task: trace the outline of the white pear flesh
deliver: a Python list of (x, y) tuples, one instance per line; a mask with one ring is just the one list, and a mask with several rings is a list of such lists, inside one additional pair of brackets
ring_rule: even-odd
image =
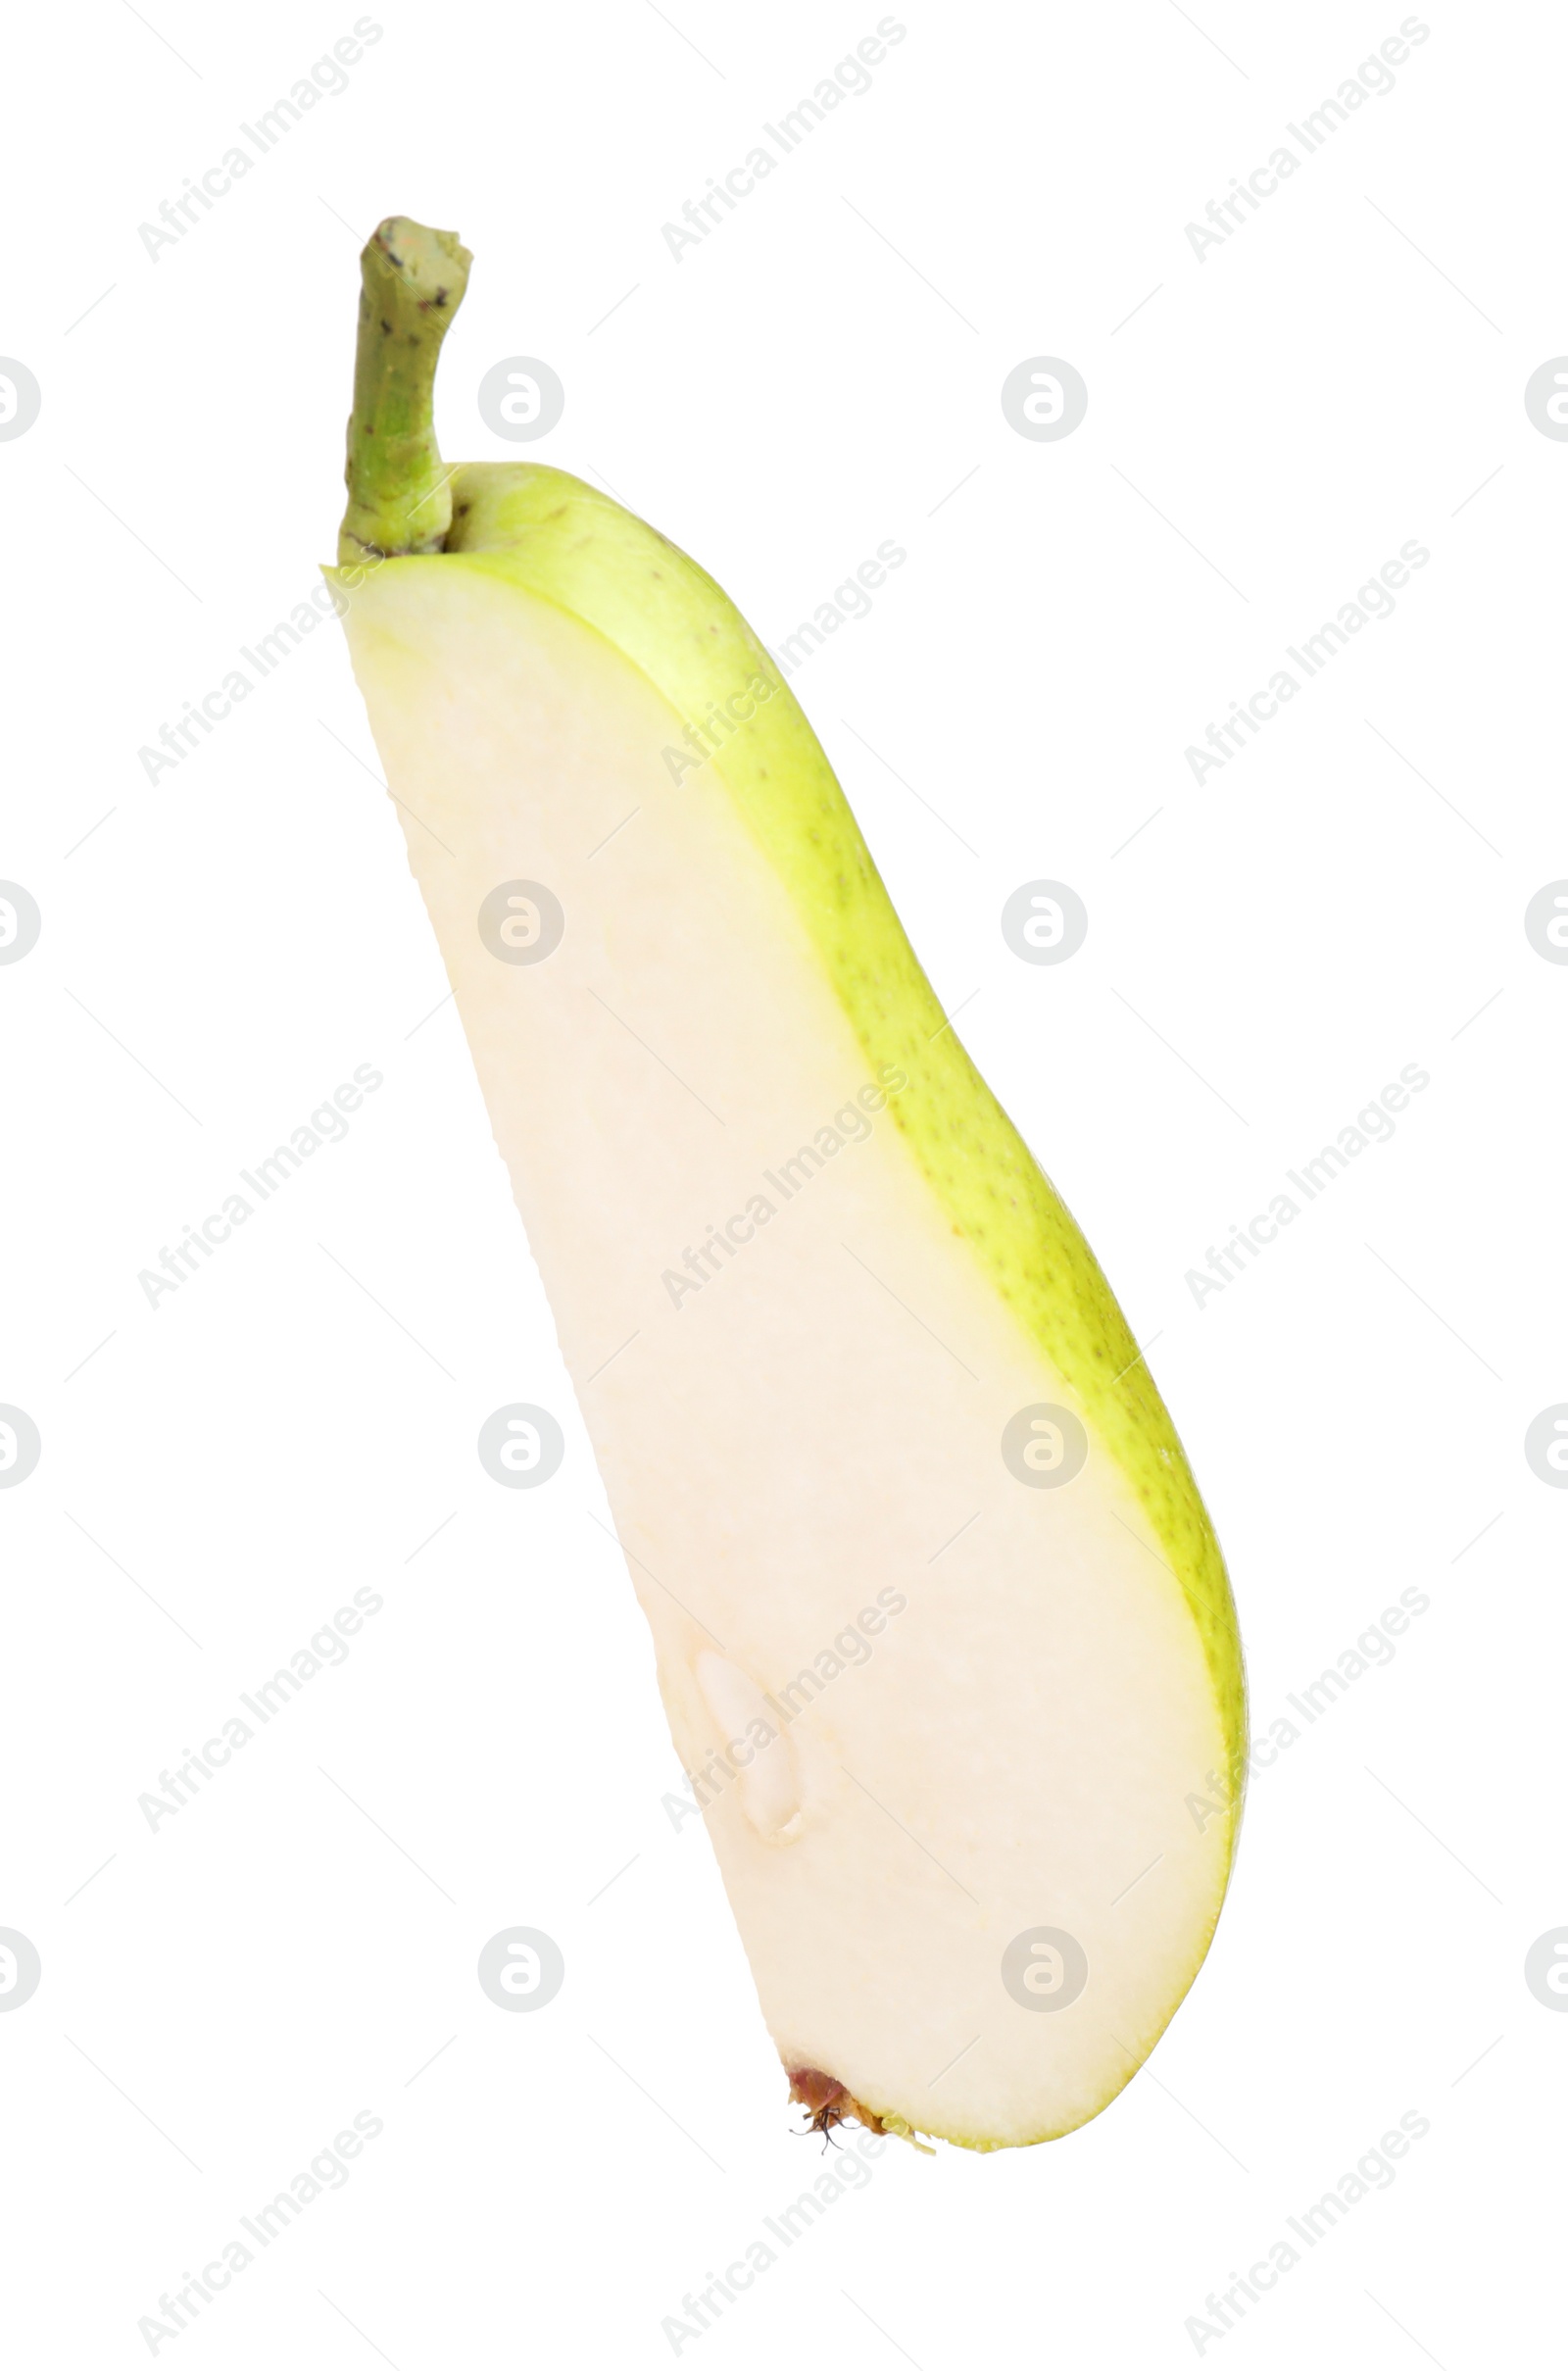
[[(354, 666), (657, 1655), (674, 1750), (693, 1775), (767, 2024), (787, 2070), (816, 2069), (885, 2124), (988, 2149), (1056, 2137), (1100, 2111), (1152, 2050), (1204, 1956), (1226, 1885), (1231, 1820), (1195, 1814), (1232, 1754), (1198, 1624), (1136, 1493), (1093, 1429), (1085, 1467), (1063, 1488), (1024, 1487), (1002, 1457), (1002, 1431), (1020, 1408), (1082, 1404), (999, 1298), (914, 1161), (850, 1022), (799, 915), (710, 763), (670, 779), (683, 718), (612, 643), (549, 600), (441, 560), (383, 566), (355, 590), (346, 616)], [(537, 963), (499, 961), (480, 935), (477, 910), (499, 883), (543, 882), (565, 914), (562, 942)], [(1006, 1947), (1034, 1929), (1063, 1930), (1082, 1946), (1088, 1981), (1058, 2007), (1061, 1969), (1045, 1951), (1027, 1987), (1003, 1981)], [(747, 1208), (725, 1250), (711, 1238)]]

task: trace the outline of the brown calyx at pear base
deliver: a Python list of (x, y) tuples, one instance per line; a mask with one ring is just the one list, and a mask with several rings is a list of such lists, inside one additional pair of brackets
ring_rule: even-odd
[(879, 2116), (857, 2100), (837, 2079), (816, 2068), (788, 2069), (791, 2101), (808, 2107), (810, 2112), (808, 2130), (829, 2136), (836, 2125), (851, 2119), (873, 2133), (884, 2134), (890, 2130)]

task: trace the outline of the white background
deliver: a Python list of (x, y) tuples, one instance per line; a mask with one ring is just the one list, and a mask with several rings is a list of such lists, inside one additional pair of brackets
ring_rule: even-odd
[[(384, 38), (156, 263), (137, 231), (332, 47), (354, 10), (99, 6), (14, 26), (2, 350), (37, 375), (41, 417), (0, 452), (9, 550), (2, 873), (38, 900), (43, 935), (0, 979), (9, 1127), (2, 1399), (41, 1427), (37, 1471), (3, 1494), (4, 1924), (37, 1945), (44, 1981), (1, 2026), (12, 2355), (31, 2365), (145, 2361), (136, 2324), (364, 2108), (385, 2124), (351, 2172), (159, 2354), (215, 2366), (663, 2363), (669, 2316), (818, 2170), (791, 2118), (706, 1839), (661, 1807), (676, 1777), (644, 1632), (396, 826), (335, 624), (316, 633), (182, 764), (149, 783), (136, 753), (308, 593), (334, 545), (362, 238), (393, 210), (458, 229), (478, 260), (443, 363), (437, 420), (449, 458), (515, 458), (478, 420), (475, 385), (505, 356), (545, 357), (567, 388), (562, 424), (529, 453), (601, 480), (697, 555), (774, 644), (890, 536), (908, 563), (795, 677), (921, 956), (980, 1064), (1088, 1231), (1172, 1408), (1232, 1563), (1259, 1731), (1407, 1587), (1431, 1608), (1254, 1786), (1230, 1902), (1205, 1970), (1145, 2074), (1070, 2140), (990, 2158), (896, 2148), (682, 2359), (1183, 2364), (1188, 2321), (1411, 2108), (1431, 2134), (1207, 2355), (1275, 2366), (1523, 2361), (1555, 2300), (1567, 2026), (1525, 1988), (1527, 1947), (1567, 1920), (1560, 1772), (1564, 1498), (1526, 1465), (1526, 1423), (1565, 1397), (1561, 1168), (1565, 970), (1531, 951), (1524, 905), (1567, 868), (1560, 736), (1566, 449), (1526, 419), (1525, 379), (1568, 346), (1560, 169), (1565, 26), (1544, 8), (1439, 9), (1396, 78), (1200, 263), (1183, 232), (1396, 32), (1397, 0), (1302, 11), (916, 7), (873, 79), (678, 264), (660, 230), (856, 47), (877, 9), (727, 7), (379, 5)], [(385, 1085), (193, 1280), (150, 1309), (136, 1275), (363, 1062)], [(155, 1833), (136, 1801), (361, 1587), (385, 1598), (352, 1650)], [(1408, 1062), (1431, 1087), (1244, 1276), (1199, 1308), (1184, 1276)], [(1431, 564), (1234, 762), (1196, 784), (1182, 754), (1412, 537)], [(482, 1418), (517, 1399), (558, 1410), (568, 1450), (547, 1490), (498, 1490), (473, 1452)], [(546, 2012), (503, 2016), (474, 1980), (485, 1938), (523, 1923), (560, 1941), (568, 1978)], [(1091, 914), (1081, 955), (1033, 969), (1003, 945), (1003, 900), (1039, 875), (1072, 883)], [(1000, 410), (1006, 371), (1044, 353), (1083, 371), (1089, 415), (1065, 442), (1026, 442)]]

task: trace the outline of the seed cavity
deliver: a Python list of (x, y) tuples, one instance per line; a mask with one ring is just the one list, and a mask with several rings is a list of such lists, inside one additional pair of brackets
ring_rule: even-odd
[(759, 1683), (749, 1673), (723, 1655), (706, 1649), (696, 1658), (693, 1674), (717, 1736), (714, 1775), (732, 1774), (721, 1781), (727, 1793), (731, 1782), (743, 1813), (759, 1836), (768, 1843), (789, 1843), (801, 1832), (802, 1810), (800, 1777), (794, 1744), (782, 1730), (776, 1709), (770, 1707)]

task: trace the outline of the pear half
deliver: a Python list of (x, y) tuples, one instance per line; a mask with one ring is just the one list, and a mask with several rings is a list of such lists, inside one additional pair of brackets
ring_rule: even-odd
[[(824, 755), (769, 655), (716, 584), (664, 538), (594, 488), (550, 468), (477, 465), (441, 479), (442, 531), (380, 544), (352, 507), (336, 573), (355, 670), (645, 1616), (673, 1741), (710, 1835), (769, 2029), (797, 2098), (824, 2129), (841, 2117), (987, 2149), (1059, 2137), (1102, 2109), (1144, 2061), (1199, 1969), (1230, 1871), (1245, 1752), (1244, 1682), (1232, 1602), (1215, 1536), (1150, 1373), (1084, 1238), (967, 1057), (920, 969)], [(407, 281), (413, 226), (392, 222), (376, 237)]]

